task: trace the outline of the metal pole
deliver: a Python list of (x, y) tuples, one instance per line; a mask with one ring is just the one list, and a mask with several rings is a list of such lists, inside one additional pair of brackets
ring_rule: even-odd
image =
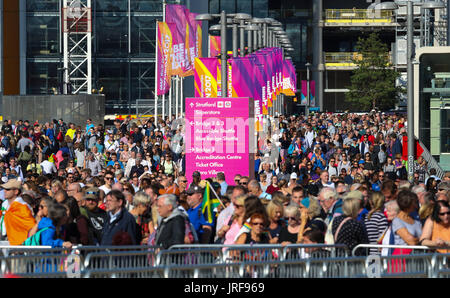
[(413, 37), (414, 39), (413, 30), (413, 2), (408, 0), (407, 5), (407, 76), (408, 80), (407, 89), (407, 96), (408, 100), (407, 109), (407, 118), (408, 126), (407, 124), (408, 142), (408, 181), (413, 184), (414, 180), (414, 145), (415, 141), (414, 130), (414, 107), (413, 109), (414, 101), (414, 87), (413, 82), (414, 78), (413, 69)]
[(248, 52), (249, 54), (253, 52), (253, 40), (252, 42), (253, 37), (253, 33), (250, 29), (248, 32)]
[(178, 119), (179, 106), (178, 101), (179, 103), (179, 76), (176, 76), (175, 79), (175, 87), (176, 85), (175, 92), (175, 107), (176, 115), (176, 119)]
[(306, 66), (307, 68), (307, 94), (306, 103), (305, 112), (306, 118), (309, 114), (309, 110), (310, 92), (310, 73), (309, 64), (308, 62)]
[(238, 25), (236, 24), (232, 24), (232, 45), (233, 57), (237, 57), (238, 55), (238, 35), (237, 33), (238, 29)]
[(0, 0), (0, 115), (4, 116), (3, 115), (3, 95), (4, 91), (3, 90), (4, 82), (3, 61), (3, 11), (3, 0)]
[(184, 81), (184, 77), (181, 77), (180, 80), (180, 118), (184, 117), (183, 116), (183, 112), (184, 98), (184, 92), (183, 87)]
[(225, 11), (222, 11), (221, 14), (221, 83), (222, 97), (227, 97), (227, 57), (226, 32), (227, 20)]
[(173, 86), (172, 78), (170, 78), (171, 87), (169, 89), (169, 100), (168, 105), (169, 103), (168, 112), (169, 119), (171, 119), (172, 115), (172, 84)]
[(262, 40), (262, 48), (264, 48), (268, 46), (267, 41), (268, 36), (266, 35), (268, 34), (267, 29), (267, 23), (263, 23), (263, 27)]
[(245, 55), (245, 33), (244, 28), (245, 22), (246, 21), (242, 20), (240, 22), (240, 57), (244, 57)]
[(155, 59), (155, 81), (154, 100), (154, 118), (155, 116), (154, 123), (157, 128), (157, 106), (158, 94), (157, 96), (158, 88), (157, 84), (158, 72), (158, 23), (159, 23), (156, 19), (156, 34)]

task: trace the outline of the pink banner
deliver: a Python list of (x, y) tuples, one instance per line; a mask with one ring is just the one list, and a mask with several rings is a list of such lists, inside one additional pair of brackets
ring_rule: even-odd
[(216, 57), (220, 56), (221, 52), (221, 41), (220, 36), (214, 36), (210, 35), (209, 38), (209, 48), (210, 54), (209, 52), (209, 57)]
[(216, 58), (195, 58), (194, 71), (195, 97), (201, 97), (212, 98), (221, 96), (220, 79), (220, 61)]
[(157, 22), (158, 38), (158, 55), (157, 62), (158, 60), (157, 71), (158, 74), (157, 79), (157, 95), (164, 95), (169, 91), (170, 87), (171, 65), (172, 43), (172, 36), (171, 31), (169, 27), (166, 23), (162, 22)]
[(189, 75), (193, 75), (193, 64), (190, 63), (189, 52), (190, 52), (189, 43), (190, 45), (189, 36), (189, 12), (184, 5), (171, 4), (166, 5), (165, 19), (167, 23), (171, 23), (175, 25), (178, 35), (175, 38), (174, 30), (171, 31), (174, 36), (174, 43), (173, 47), (174, 57), (174, 61), (178, 67), (174, 69), (174, 75), (185, 76)]
[(215, 177), (219, 171), (225, 173), (226, 181), (229, 185), (234, 185), (234, 175), (239, 174), (250, 177), (254, 176), (254, 161), (253, 154), (255, 150), (254, 145), (254, 129), (252, 121), (254, 109), (254, 101), (248, 98), (186, 98), (186, 139), (186, 178), (191, 180), (193, 171), (199, 171), (202, 179)]

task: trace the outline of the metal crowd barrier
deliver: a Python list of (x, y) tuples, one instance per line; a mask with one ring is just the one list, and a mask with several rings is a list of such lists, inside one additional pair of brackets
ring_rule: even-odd
[(422, 254), (430, 252), (434, 252), (437, 249), (448, 249), (450, 253), (450, 247), (438, 247), (420, 246), (398, 245), (389, 245), (369, 244), (360, 244), (355, 247), (352, 251), (352, 255), (355, 256), (356, 251), (363, 252), (363, 254), (367, 255), (371, 254), (370, 253), (371, 248), (372, 250), (377, 249), (378, 251), (377, 255), (381, 254), (382, 249), (392, 249), (412, 250), (410, 254)]
[[(50, 249), (37, 254), (38, 250), (26, 247), (21, 251), (16, 248), (13, 254), (1, 257), (1, 274), (12, 274), (21, 277), (45, 277), (49, 278), (74, 277), (94, 278), (98, 277), (143, 278), (305, 278), (341, 278), (378, 276), (383, 277), (450, 277), (450, 271), (447, 258), (450, 254), (428, 253), (394, 256), (377, 256), (378, 264), (369, 263), (367, 256), (350, 256), (343, 245), (290, 245), (286, 246), (276, 245), (180, 245), (163, 251), (159, 248), (143, 246), (137, 247), (117, 247), (75, 248), (71, 251)], [(70, 275), (71, 265), (69, 258), (76, 255), (80, 261), (77, 275)], [(368, 249), (373, 246), (365, 245)]]

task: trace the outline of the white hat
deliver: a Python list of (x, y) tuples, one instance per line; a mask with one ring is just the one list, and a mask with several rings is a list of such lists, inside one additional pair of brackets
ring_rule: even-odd
[(290, 179), (297, 179), (298, 178), (296, 173), (294, 172), (290, 175)]
[(74, 170), (71, 168), (67, 170), (67, 173), (74, 173)]

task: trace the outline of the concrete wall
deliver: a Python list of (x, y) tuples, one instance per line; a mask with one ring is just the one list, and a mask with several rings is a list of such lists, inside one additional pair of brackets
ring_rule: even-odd
[(104, 95), (92, 95), (83, 94), (79, 95), (36, 95), (24, 96), (16, 95), (3, 97), (3, 119), (22, 120), (28, 120), (32, 123), (37, 120), (42, 123), (61, 118), (67, 123), (72, 122), (83, 127), (86, 123), (86, 119), (91, 118), (95, 124), (104, 124), (105, 108), (105, 99)]

